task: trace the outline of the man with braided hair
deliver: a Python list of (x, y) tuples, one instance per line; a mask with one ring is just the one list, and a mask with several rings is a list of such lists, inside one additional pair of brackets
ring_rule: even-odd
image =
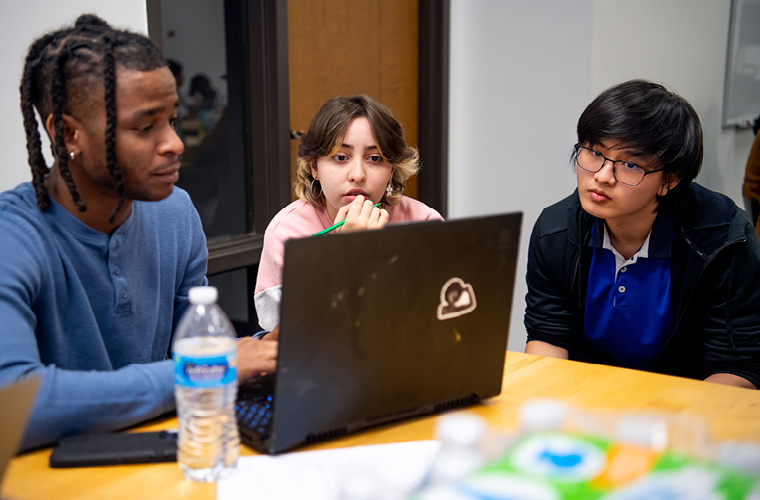
[[(0, 372), (0, 385), (40, 375), (42, 383), (22, 445), (24, 449), (50, 444), (67, 435), (124, 428), (174, 409), (173, 362), (167, 359), (172, 333), (188, 303), (188, 288), (206, 284), (207, 249), (201, 223), (187, 193), (176, 187), (183, 146), (174, 129), (178, 102), (175, 80), (159, 50), (144, 36), (112, 28), (94, 15), (82, 15), (74, 25), (43, 36), (32, 44), (25, 62), (20, 91), (29, 160), (34, 179), (0, 195)], [(273, 369), (277, 346), (276, 333), (271, 340), (241, 339), (238, 344), (239, 380)], [(35, 108), (51, 141), (54, 161), (50, 169), (43, 158)]]

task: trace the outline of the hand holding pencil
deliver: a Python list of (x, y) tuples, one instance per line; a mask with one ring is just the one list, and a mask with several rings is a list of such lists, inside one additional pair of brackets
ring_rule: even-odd
[(334, 231), (340, 233), (376, 229), (380, 229), (387, 224), (389, 217), (388, 212), (384, 209), (380, 208), (380, 203), (372, 205), (372, 201), (359, 194), (349, 205), (340, 208), (335, 218), (338, 222), (322, 231), (316, 233), (312, 236), (322, 235)]

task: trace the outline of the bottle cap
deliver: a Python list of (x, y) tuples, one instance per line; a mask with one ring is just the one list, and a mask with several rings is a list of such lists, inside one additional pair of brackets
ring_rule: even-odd
[(667, 422), (665, 419), (647, 415), (629, 415), (619, 419), (616, 431), (616, 438), (623, 442), (646, 446), (656, 451), (662, 451), (668, 444)]
[(520, 421), (523, 428), (536, 431), (541, 431), (559, 430), (563, 429), (568, 410), (567, 406), (557, 400), (537, 398), (524, 403), (520, 409)]
[(447, 442), (463, 444), (473, 444), (478, 442), (484, 435), (486, 426), (482, 418), (472, 415), (448, 415), (438, 419), (435, 430), (437, 438), (442, 441)]
[(218, 295), (217, 287), (212, 286), (196, 286), (189, 289), (188, 297), (191, 304), (198, 305), (208, 305), (213, 304), (217, 301)]
[[(760, 476), (760, 445), (749, 442), (726, 442), (721, 444), (718, 453), (718, 461), (725, 465), (745, 471)], [(755, 497), (746, 497), (750, 499)]]

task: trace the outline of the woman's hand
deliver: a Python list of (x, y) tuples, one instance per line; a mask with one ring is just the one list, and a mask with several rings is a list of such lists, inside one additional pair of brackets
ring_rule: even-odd
[(255, 339), (251, 337), (240, 338), (237, 342), (237, 362), (238, 360), (237, 373), (238, 383), (242, 384), (249, 379), (262, 375), (266, 373), (275, 371), (278, 346), (279, 326), (278, 324), (271, 332), (261, 339)]
[(336, 230), (337, 233), (370, 230), (383, 228), (387, 223), (389, 219), (389, 215), (386, 210), (378, 207), (374, 207), (372, 201), (366, 198), (362, 195), (358, 195), (350, 204), (341, 208), (336, 215), (335, 223), (345, 219), (345, 224)]

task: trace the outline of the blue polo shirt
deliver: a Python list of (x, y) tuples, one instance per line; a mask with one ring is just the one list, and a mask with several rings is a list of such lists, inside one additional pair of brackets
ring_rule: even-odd
[(657, 216), (653, 228), (642, 247), (628, 261), (612, 247), (603, 219), (596, 219), (589, 245), (592, 249), (593, 254), (588, 281), (583, 334), (586, 341), (600, 351), (615, 359), (620, 366), (638, 369), (648, 369), (654, 357), (659, 353), (674, 330), (674, 317), (671, 304), (670, 275), (671, 249), (675, 225), (672, 215), (662, 213)]

